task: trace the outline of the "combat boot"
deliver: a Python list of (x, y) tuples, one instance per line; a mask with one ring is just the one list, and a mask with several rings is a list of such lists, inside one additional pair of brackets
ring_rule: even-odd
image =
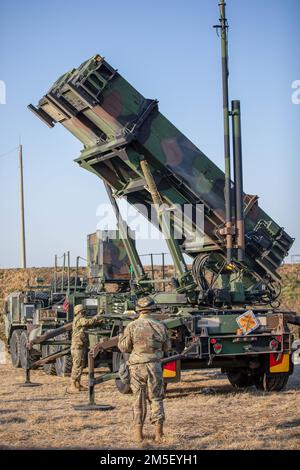
[(156, 424), (155, 433), (155, 442), (161, 442), (161, 441), (163, 437), (163, 423), (158, 423)]
[(69, 388), (67, 390), (68, 393), (78, 393), (79, 390), (78, 385), (78, 381), (76, 380), (72, 380), (71, 384)]
[(144, 438), (143, 435), (143, 426), (140, 424), (134, 426), (133, 434), (133, 438), (135, 442), (142, 442)]
[(87, 391), (88, 389), (84, 386), (81, 384), (80, 379), (77, 383), (78, 390), (81, 391)]

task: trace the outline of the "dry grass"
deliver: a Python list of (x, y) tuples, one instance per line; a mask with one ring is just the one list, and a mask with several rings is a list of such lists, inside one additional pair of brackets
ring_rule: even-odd
[[(146, 425), (146, 440), (141, 447), (145, 449), (150, 448), (181, 449), (300, 449), (300, 373), (299, 366), (290, 381), (287, 390), (279, 393), (269, 393), (258, 392), (253, 388), (243, 392), (234, 392), (225, 377), (215, 370), (205, 371), (185, 372), (181, 384), (170, 384), (165, 401), (167, 419), (165, 429), (166, 436), (162, 445), (155, 445), (152, 439), (153, 430), (150, 424)], [(86, 391), (74, 396), (64, 393), (70, 379), (45, 376), (41, 371), (33, 371), (32, 380), (41, 383), (42, 387), (30, 388), (21, 388), (16, 385), (24, 380), (22, 371), (8, 366), (0, 365), (1, 384), (0, 395), (0, 448), (69, 448), (92, 449), (135, 448), (131, 435), (131, 409), (132, 397), (128, 395), (119, 395), (112, 381), (96, 387), (96, 402), (114, 405), (115, 409), (111, 411), (75, 411), (72, 405), (87, 402)]]
[(280, 268), (279, 273), (282, 278), (282, 290), (281, 299), (283, 306), (289, 309), (294, 310), (300, 315), (300, 264), (286, 264)]
[[(166, 427), (166, 437), (161, 446), (154, 445), (152, 438), (153, 430), (148, 423), (146, 427), (146, 440), (142, 448), (197, 449), (300, 449), (300, 371), (298, 366), (285, 392), (269, 394), (258, 392), (253, 388), (243, 392), (234, 392), (225, 377), (216, 371), (206, 371), (184, 372), (182, 383), (170, 385), (166, 396), (165, 405), (167, 418)], [(32, 372), (32, 379), (43, 385), (36, 388), (21, 388), (16, 385), (23, 381), (23, 372), (8, 365), (0, 365), (0, 437), (0, 448), (130, 448), (134, 447), (131, 437), (131, 407), (132, 397), (120, 395), (116, 390), (113, 382), (106, 383), (96, 388), (96, 398), (98, 403), (107, 403), (115, 406), (114, 410), (106, 412), (92, 412), (74, 411), (73, 404), (87, 402), (86, 393), (71, 396), (64, 392), (69, 382), (68, 378), (49, 377), (38, 371)], [(28, 280), (32, 284), (36, 276), (43, 276), (49, 283), (52, 269), (48, 268), (32, 268), (28, 270), (0, 270), (0, 300), (9, 292), (25, 288)], [(282, 299), (290, 309), (300, 310), (300, 265), (286, 265), (280, 269), (284, 284)]]

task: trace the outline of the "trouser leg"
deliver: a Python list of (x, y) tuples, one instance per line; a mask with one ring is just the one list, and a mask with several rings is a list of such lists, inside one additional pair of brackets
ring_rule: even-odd
[(71, 377), (72, 381), (80, 382), (81, 377), (84, 366), (84, 355), (85, 353), (83, 348), (77, 348), (71, 350), (72, 360), (72, 368)]
[(134, 396), (133, 411), (133, 420), (136, 425), (143, 425), (146, 417), (147, 407), (146, 386), (147, 388), (147, 373), (145, 364), (139, 364), (130, 366), (130, 383), (132, 392)]
[(150, 421), (152, 424), (161, 423), (165, 420), (164, 408), (163, 403), (164, 393), (163, 374), (161, 364), (157, 362), (147, 363), (148, 387), (148, 396), (150, 403)]

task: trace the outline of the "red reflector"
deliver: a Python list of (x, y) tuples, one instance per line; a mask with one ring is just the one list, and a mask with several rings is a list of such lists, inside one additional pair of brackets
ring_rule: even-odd
[(278, 341), (274, 339), (272, 340), (271, 340), (269, 345), (270, 347), (271, 348), (269, 349), (276, 350), (278, 346)]
[(215, 345), (213, 346), (214, 350), (216, 353), (220, 353), (222, 349), (222, 345), (218, 343), (217, 344), (213, 344)]

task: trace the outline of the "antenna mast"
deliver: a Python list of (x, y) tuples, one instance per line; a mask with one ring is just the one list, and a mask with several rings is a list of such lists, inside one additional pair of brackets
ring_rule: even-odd
[(222, 78), (223, 100), (223, 114), (224, 136), (224, 148), (225, 170), (225, 185), (224, 189), (225, 203), (225, 226), (226, 244), (227, 260), (229, 264), (232, 259), (233, 237), (233, 229), (231, 217), (232, 213), (231, 191), (231, 170), (230, 147), (230, 131), (229, 118), (230, 114), (229, 107), (228, 77), (229, 77), (228, 62), (228, 42), (227, 37), (228, 23), (226, 17), (226, 13), (225, 9), (226, 5), (225, 0), (220, 0), (219, 6), (220, 12), (220, 25), (214, 27), (220, 29), (222, 62)]

